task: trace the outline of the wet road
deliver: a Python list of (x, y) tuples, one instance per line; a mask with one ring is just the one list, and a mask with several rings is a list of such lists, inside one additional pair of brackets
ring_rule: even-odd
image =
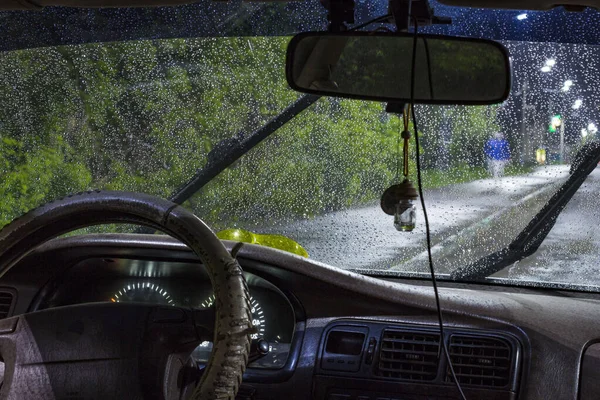
[[(482, 244), (468, 238), (488, 236), (488, 247), (498, 246), (503, 241), (509, 241), (534, 214), (568, 173), (568, 166), (549, 166), (538, 168), (531, 174), (497, 179), (486, 179), (425, 191), (425, 199), (430, 221), (437, 267), (442, 272), (452, 269), (459, 263), (478, 256), (476, 251), (470, 250)], [(293, 238), (306, 248), (311, 258), (342, 268), (355, 269), (417, 271), (426, 271), (424, 218), (419, 204), (417, 229), (410, 233), (397, 232), (393, 225), (393, 218), (383, 213), (377, 203), (370, 206), (342, 211), (276, 228), (277, 232)], [(505, 229), (493, 228), (495, 233), (488, 232), (494, 224), (489, 221), (504, 221)], [(518, 216), (508, 212), (511, 208), (520, 212)], [(444, 259), (444, 253), (452, 253), (452, 257)], [(456, 254), (464, 254), (463, 258), (457, 260)]]
[(512, 279), (588, 285), (600, 285), (600, 168), (596, 168), (588, 177), (580, 189), (574, 196), (558, 218), (554, 227), (535, 254), (507, 269), (508, 277)]

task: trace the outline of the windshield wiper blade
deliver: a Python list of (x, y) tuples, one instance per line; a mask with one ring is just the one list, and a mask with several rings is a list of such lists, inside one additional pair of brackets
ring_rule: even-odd
[(205, 166), (194, 174), (192, 178), (170, 196), (169, 200), (177, 204), (181, 204), (192, 196), (215, 177), (282, 126), (318, 100), (321, 97), (317, 95), (303, 95), (274, 118), (262, 127), (247, 136), (242, 132), (217, 144), (208, 154), (208, 160)]
[(600, 160), (600, 142), (594, 141), (583, 146), (576, 156), (571, 168), (571, 174), (567, 180), (557, 191), (529, 223), (523, 231), (505, 248), (482, 258), (473, 263), (455, 270), (449, 275), (452, 280), (482, 280), (495, 273), (534, 253), (539, 247), (551, 230), (560, 214), (591, 172), (597, 167)]
[[(302, 96), (263, 126), (249, 135), (245, 135), (243, 131), (231, 137), (220, 142), (209, 152), (207, 162), (203, 168), (198, 170), (191, 179), (174, 192), (168, 199), (177, 204), (182, 204), (214, 178), (253, 148), (285, 124), (318, 100), (322, 96), (306, 94)], [(134, 233), (154, 233), (156, 230), (146, 227), (139, 227)]]

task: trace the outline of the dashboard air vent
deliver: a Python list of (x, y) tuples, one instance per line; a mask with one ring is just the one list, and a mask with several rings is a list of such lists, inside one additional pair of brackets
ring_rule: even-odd
[[(461, 384), (490, 387), (504, 387), (509, 384), (513, 352), (510, 344), (501, 338), (452, 335), (450, 341), (449, 351), (457, 379)], [(449, 369), (447, 370), (447, 381), (452, 382)]]
[(404, 380), (421, 381), (431, 381), (437, 378), (438, 364), (438, 354), (440, 343), (440, 337), (438, 334), (414, 331), (385, 330), (382, 337), (377, 372), (379, 376)]
[(12, 292), (0, 290), (0, 319), (4, 319), (4, 318), (8, 317), (12, 309), (12, 305), (14, 297), (13, 293)]

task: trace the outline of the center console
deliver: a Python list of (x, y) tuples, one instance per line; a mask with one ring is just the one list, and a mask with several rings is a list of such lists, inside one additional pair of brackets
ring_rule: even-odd
[(510, 334), (494, 331), (450, 329), (446, 328), (442, 339), (438, 328), (354, 320), (339, 320), (326, 327), (321, 341), (314, 382), (313, 398), (319, 400), (440, 400), (461, 399), (444, 354), (441, 340), (446, 341), (456, 376), (467, 398), (484, 398), (488, 400), (517, 400), (519, 371), (522, 346), (518, 339)]

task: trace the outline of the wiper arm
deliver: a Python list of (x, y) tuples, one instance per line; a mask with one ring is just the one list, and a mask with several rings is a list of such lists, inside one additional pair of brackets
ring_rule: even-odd
[[(220, 142), (208, 153), (207, 162), (203, 168), (198, 170), (190, 180), (174, 192), (168, 199), (177, 204), (181, 204), (192, 196), (215, 177), (282, 126), (318, 100), (322, 96), (314, 95), (303, 95), (274, 118), (268, 122), (262, 127), (247, 136), (242, 131), (230, 138), (228, 138)], [(140, 227), (135, 230), (136, 233), (152, 233), (156, 230), (145, 227)]]
[(570, 171), (571, 175), (529, 223), (523, 231), (506, 247), (499, 251), (482, 258), (475, 262), (454, 271), (450, 274), (450, 278), (456, 280), (481, 280), (535, 253), (554, 225), (559, 215), (583, 183), (587, 177), (596, 167), (600, 161), (600, 142), (595, 141), (585, 145), (576, 155)]
[(177, 204), (181, 204), (192, 196), (215, 177), (282, 126), (318, 100), (321, 97), (317, 95), (303, 95), (274, 118), (262, 127), (247, 136), (242, 132), (217, 144), (208, 154), (208, 160), (205, 166), (201, 169), (186, 183), (172, 194), (169, 199)]

